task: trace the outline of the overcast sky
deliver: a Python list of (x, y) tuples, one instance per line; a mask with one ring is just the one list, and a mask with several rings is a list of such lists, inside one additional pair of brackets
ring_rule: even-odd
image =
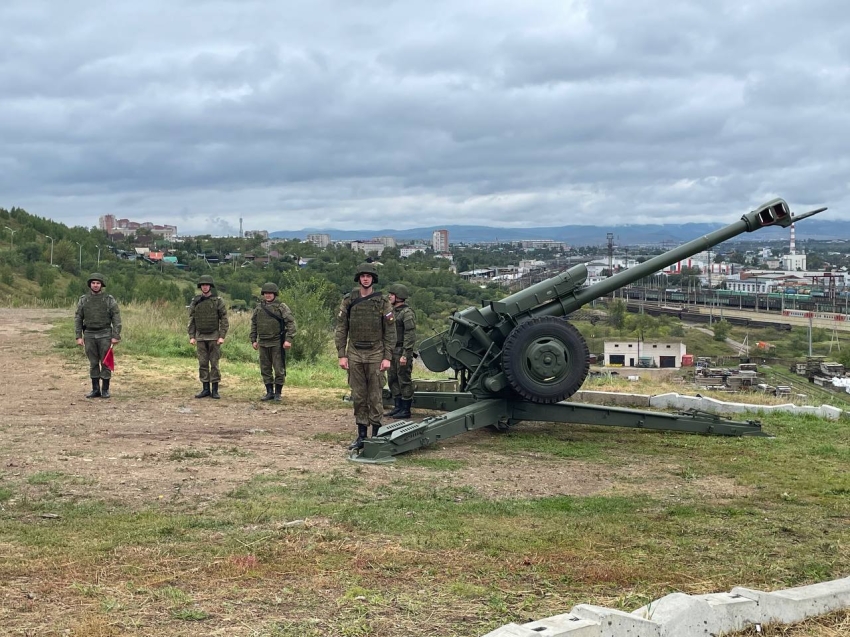
[(20, 206), (35, 214), (73, 225), (93, 226), (102, 214), (177, 225), (180, 233), (235, 234), (242, 216), (245, 229), (294, 230), (305, 228), (403, 228), (448, 224), (531, 226), (731, 220), (773, 196), (785, 197), (796, 212), (826, 204), (834, 218), (848, 218), (850, 162), (850, 3), (839, 0), (678, 0), (446, 0), (315, 0), (295, 3), (278, 0), (2, 0), (0, 12), (0, 207)]

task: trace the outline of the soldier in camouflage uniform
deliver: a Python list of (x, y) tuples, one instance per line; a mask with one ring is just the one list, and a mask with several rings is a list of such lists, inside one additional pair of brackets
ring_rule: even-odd
[(383, 373), (390, 368), (393, 348), (396, 337), (395, 322), (392, 307), (387, 299), (378, 292), (373, 291), (373, 284), (378, 282), (378, 273), (373, 263), (362, 263), (357, 270), (353, 280), (358, 284), (353, 291), (344, 297), (339, 309), (335, 334), (335, 343), (338, 353), (340, 367), (348, 370), (349, 382), (358, 432), (357, 438), (348, 449), (359, 449), (363, 447), (363, 441), (368, 435), (368, 425), (372, 424), (372, 436), (376, 435), (381, 425)]
[(280, 401), (286, 373), (285, 358), (286, 350), (291, 349), (292, 337), (296, 334), (297, 328), (293, 314), (288, 306), (276, 299), (280, 291), (276, 284), (270, 282), (263, 285), (261, 289), (263, 299), (255, 308), (252, 315), (250, 337), (253, 348), (259, 352), (260, 371), (267, 393), (259, 400), (266, 401)]
[(413, 395), (412, 371), (416, 338), (416, 324), (414, 311), (406, 304), (406, 300), (409, 296), (408, 288), (403, 284), (397, 283), (389, 287), (389, 300), (394, 309), (394, 315), (396, 326), (397, 334), (389, 376), (389, 388), (394, 398), (395, 408), (384, 415), (400, 419), (410, 418)]
[(118, 304), (114, 297), (102, 291), (106, 287), (104, 274), (92, 273), (87, 282), (90, 291), (79, 299), (75, 313), (75, 326), (76, 344), (85, 347), (85, 352), (90, 364), (91, 391), (85, 398), (110, 398), (111, 370), (101, 364), (109, 348), (120, 341), (122, 323)]
[(208, 275), (202, 275), (199, 279), (197, 286), (202, 292), (190, 302), (188, 330), (190, 344), (196, 345), (199, 368), (199, 377), (202, 384), (202, 391), (194, 396), (197, 398), (210, 397), (220, 399), (218, 388), (221, 377), (219, 367), (221, 346), (225, 339), (229, 326), (225, 302), (216, 294), (213, 278)]

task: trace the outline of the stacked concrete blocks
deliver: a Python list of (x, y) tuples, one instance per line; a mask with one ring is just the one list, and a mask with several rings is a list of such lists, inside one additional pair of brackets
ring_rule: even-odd
[(483, 637), (718, 637), (758, 624), (787, 624), (850, 607), (850, 577), (829, 582), (772, 592), (764, 592), (743, 588), (735, 588), (730, 592), (692, 596), (681, 593), (670, 594), (630, 613), (593, 605), (577, 605), (568, 613), (521, 625), (509, 624), (489, 633)]

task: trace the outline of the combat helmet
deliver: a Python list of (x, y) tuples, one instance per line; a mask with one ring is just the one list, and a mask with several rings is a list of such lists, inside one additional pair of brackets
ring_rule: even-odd
[(373, 263), (365, 262), (359, 265), (357, 269), (354, 277), (354, 281), (359, 284), (359, 278), (361, 274), (366, 273), (373, 275), (373, 283), (378, 283), (378, 273), (377, 269)]
[(198, 280), (197, 287), (200, 288), (203, 284), (210, 285), (213, 289), (215, 286), (214, 281), (212, 276), (208, 275), (201, 275)]
[(389, 287), (388, 292), (390, 294), (394, 294), (398, 300), (406, 300), (409, 296), (409, 292), (408, 288), (404, 285), (400, 283), (395, 283)]
[(276, 297), (279, 293), (279, 287), (275, 283), (271, 282), (266, 282), (261, 288), (261, 293), (263, 294), (268, 293), (273, 293)]
[(95, 280), (101, 282), (103, 288), (107, 287), (106, 286), (106, 278), (102, 273), (94, 272), (88, 278), (87, 283), (87, 287), (90, 287), (91, 282)]

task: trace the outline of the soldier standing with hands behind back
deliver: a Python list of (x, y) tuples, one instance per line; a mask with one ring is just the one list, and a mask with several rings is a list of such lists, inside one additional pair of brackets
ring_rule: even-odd
[(389, 300), (393, 307), (397, 333), (392, 362), (388, 376), (389, 389), (394, 398), (395, 408), (384, 415), (400, 419), (410, 418), (413, 395), (412, 371), (413, 363), (413, 352), (416, 341), (416, 328), (415, 313), (406, 303), (409, 293), (408, 289), (404, 284), (396, 283), (389, 287)]
[(280, 401), (286, 373), (285, 351), (291, 348), (291, 341), (297, 330), (296, 323), (292, 312), (287, 305), (277, 300), (279, 289), (275, 283), (267, 282), (261, 288), (263, 299), (254, 309), (251, 319), (250, 339), (254, 349), (258, 350), (261, 375), (267, 392), (260, 400), (265, 401)]
[(214, 293), (215, 287), (213, 279), (210, 275), (201, 275), (196, 286), (202, 291), (190, 302), (188, 327), (189, 343), (196, 346), (199, 365), (199, 375), (203, 390), (194, 396), (197, 398), (211, 397), (216, 400), (220, 398), (218, 388), (221, 377), (219, 366), (221, 346), (225, 339), (229, 326), (226, 307), (223, 300)]
[(358, 432), (356, 440), (348, 447), (352, 450), (362, 448), (364, 439), (368, 436), (368, 425), (372, 424), (372, 436), (376, 435), (381, 425), (383, 372), (390, 368), (393, 348), (396, 338), (396, 331), (393, 310), (388, 300), (379, 292), (373, 291), (373, 284), (378, 282), (378, 273), (373, 263), (362, 263), (357, 270), (353, 279), (358, 285), (353, 291), (344, 297), (339, 309), (335, 334), (335, 343), (338, 353), (340, 367), (348, 371), (349, 382)]
[(93, 273), (88, 278), (87, 285), (90, 291), (79, 299), (75, 313), (75, 326), (76, 344), (85, 347), (85, 352), (90, 364), (91, 391), (85, 398), (110, 398), (111, 369), (101, 363), (109, 349), (120, 341), (122, 323), (118, 304), (114, 297), (102, 291), (106, 287), (104, 274)]

